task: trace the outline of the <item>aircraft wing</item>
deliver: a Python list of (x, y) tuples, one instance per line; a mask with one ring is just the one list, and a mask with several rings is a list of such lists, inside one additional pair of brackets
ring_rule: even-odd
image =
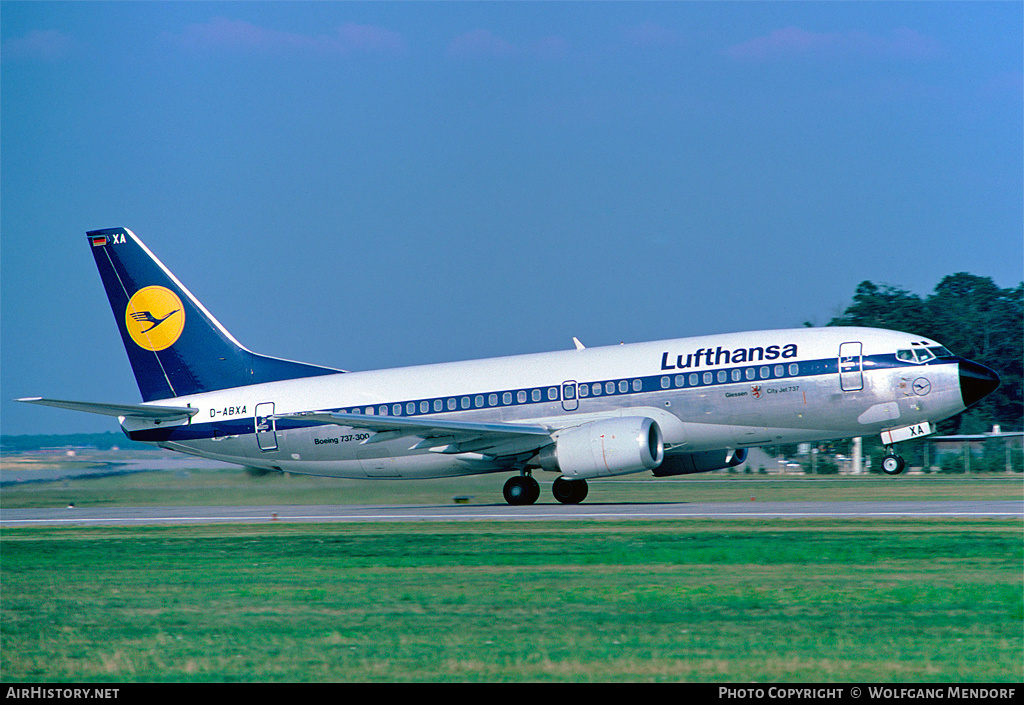
[(115, 404), (49, 399), (38, 397), (16, 399), (16, 401), (104, 415), (118, 417), (137, 418), (157, 422), (187, 419), (199, 412), (198, 408), (162, 406), (139, 404)]
[(1024, 431), (1010, 431), (1006, 432), (986, 432), (978, 434), (968, 434), (941, 436), (933, 436), (928, 439), (932, 441), (984, 441), (992, 438), (1013, 437), (1019, 437), (1024, 436)]
[(342, 426), (377, 431), (376, 435), (362, 442), (367, 445), (406, 437), (423, 439), (413, 445), (410, 449), (427, 449), (433, 452), (450, 454), (474, 452), (497, 456), (518, 454), (533, 451), (550, 443), (553, 430), (542, 425), (510, 423), (482, 423), (434, 419), (406, 418), (330, 412), (323, 411), (273, 415), (273, 418)]

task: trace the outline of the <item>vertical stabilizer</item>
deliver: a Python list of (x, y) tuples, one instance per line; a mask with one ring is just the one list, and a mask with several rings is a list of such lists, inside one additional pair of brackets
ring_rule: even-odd
[(124, 228), (115, 228), (87, 232), (88, 240), (144, 401), (151, 401), (259, 383), (338, 373), (339, 370), (258, 355), (244, 348), (228, 332), (131, 231)]

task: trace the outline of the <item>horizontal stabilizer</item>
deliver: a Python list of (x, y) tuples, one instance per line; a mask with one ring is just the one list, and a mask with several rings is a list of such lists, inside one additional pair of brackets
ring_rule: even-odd
[(169, 421), (189, 418), (199, 412), (197, 408), (159, 406), (140, 404), (114, 404), (48, 399), (37, 397), (16, 399), (16, 401), (116, 417), (123, 417), (144, 419), (152, 421)]

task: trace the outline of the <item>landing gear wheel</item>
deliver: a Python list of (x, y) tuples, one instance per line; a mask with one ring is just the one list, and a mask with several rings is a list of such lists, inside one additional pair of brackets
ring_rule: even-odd
[(539, 497), (540, 493), (540, 487), (536, 480), (530, 476), (516, 476), (509, 479), (505, 484), (503, 490), (503, 495), (506, 501), (510, 505), (526, 505), (535, 503)]
[(534, 504), (539, 499), (541, 491), (539, 483), (531, 476), (524, 476), (528, 486), (529, 491), (528, 504)]
[(560, 502), (564, 504), (577, 504), (583, 501), (586, 497), (588, 493), (588, 486), (585, 480), (577, 480), (571, 481), (560, 477), (554, 481), (552, 488), (552, 492), (555, 498)]
[(882, 463), (882, 469), (885, 474), (893, 476), (898, 475), (905, 469), (905, 461), (900, 455), (890, 454), (884, 457)]

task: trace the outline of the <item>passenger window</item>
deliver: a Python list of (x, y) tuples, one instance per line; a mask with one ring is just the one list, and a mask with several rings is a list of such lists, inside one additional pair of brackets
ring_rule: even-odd
[(498, 398), (497, 394), (493, 393), (488, 396), (488, 406), (497, 406)]
[(421, 401), (420, 404), (420, 412), (423, 413), (428, 413), (429, 411), (430, 406), (428, 401)]
[(374, 415), (375, 411), (373, 407), (367, 407), (365, 410), (365, 414), (368, 415)]
[(781, 365), (775, 365), (774, 369), (774, 373), (775, 377), (783, 377), (785, 374), (785, 370), (784, 366), (780, 364)]
[(763, 366), (759, 368), (759, 375), (761, 379), (765, 379), (769, 378), (770, 374), (770, 370), (768, 366)]
[(598, 396), (602, 395), (602, 387), (600, 383), (594, 383), (592, 386), (593, 395)]
[(698, 377), (697, 373), (690, 373), (688, 382), (689, 386), (698, 386)]
[(483, 407), (484, 403), (484, 399), (482, 395), (476, 395), (474, 398), (474, 405), (477, 409)]
[(401, 405), (396, 403), (397, 404), (393, 404), (392, 409), (392, 414), (396, 416), (400, 416), (401, 414)]
[(502, 401), (504, 405), (511, 405), (512, 401), (512, 396), (511, 392), (504, 392), (502, 397)]
[(379, 407), (379, 415), (383, 416), (387, 416), (388, 414), (388, 407), (385, 405), (383, 405)]
[(575, 394), (575, 385), (571, 384), (564, 384), (563, 387), (563, 399), (574, 399), (576, 395)]
[(732, 381), (737, 382), (741, 381), (742, 377), (742, 371), (739, 369), (734, 369), (731, 373)]
[(797, 376), (799, 373), (799, 365), (796, 363), (791, 363), (789, 366), (789, 376)]
[(713, 376), (711, 372), (705, 372), (703, 375), (703, 383), (706, 384), (711, 384), (713, 381)]
[(470, 398), (467, 396), (465, 396), (460, 399), (460, 405), (462, 409), (469, 409), (471, 405)]
[(629, 383), (625, 380), (619, 381), (618, 388), (620, 393), (625, 393), (629, 391)]
[(579, 397), (587, 397), (589, 394), (590, 387), (586, 384), (579, 385)]
[(675, 380), (675, 387), (680, 388), (684, 386), (684, 377), (681, 373), (680, 375), (676, 375)]
[(751, 367), (752, 368), (746, 368), (745, 372), (745, 376), (747, 380), (754, 380), (756, 375), (755, 369)]
[(406, 406), (406, 414), (411, 415), (415, 414), (416, 407), (414, 402), (408, 402)]
[(447, 399), (447, 406), (448, 410), (452, 411), (456, 410), (457, 405), (457, 401), (455, 397)]
[(726, 370), (720, 370), (717, 374), (717, 379), (719, 383), (725, 383), (728, 379), (728, 374)]
[(433, 402), (433, 407), (435, 412), (439, 412), (443, 410), (443, 406), (444, 402), (440, 399), (438, 399)]
[(540, 389), (534, 389), (531, 393), (531, 398), (533, 402), (537, 402), (541, 401), (542, 393)]
[(671, 379), (666, 376), (662, 376), (660, 382), (661, 388), (666, 389), (670, 388), (671, 384)]
[(634, 379), (632, 384), (634, 392), (638, 392), (642, 391), (642, 380), (638, 379)]
[(521, 390), (517, 392), (517, 402), (522, 404), (527, 402), (527, 394), (525, 390)]
[(549, 401), (553, 401), (558, 399), (558, 387), (550, 387), (547, 391), (547, 397)]
[(610, 381), (605, 384), (605, 392), (608, 394), (614, 394), (615, 390), (615, 383)]

